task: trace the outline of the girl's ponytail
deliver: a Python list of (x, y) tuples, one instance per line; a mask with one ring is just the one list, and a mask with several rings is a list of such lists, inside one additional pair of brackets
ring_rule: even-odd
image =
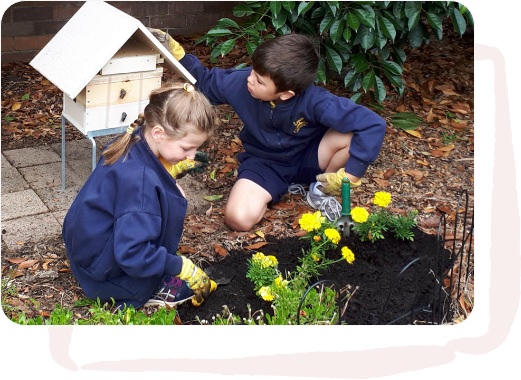
[(145, 120), (143, 114), (140, 114), (136, 120), (127, 128), (126, 132), (119, 136), (116, 140), (112, 142), (102, 154), (105, 159), (104, 165), (112, 165), (123, 156), (127, 155), (131, 145), (140, 140), (139, 134), (134, 134), (135, 128), (143, 125)]

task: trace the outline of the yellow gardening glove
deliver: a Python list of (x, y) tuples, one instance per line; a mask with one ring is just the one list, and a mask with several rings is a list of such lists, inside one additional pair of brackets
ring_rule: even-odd
[(197, 266), (189, 259), (183, 256), (181, 256), (183, 264), (180, 274), (178, 276), (181, 280), (186, 281), (191, 290), (195, 293), (191, 303), (195, 306), (200, 306), (209, 295), (213, 291), (217, 288), (217, 284), (209, 278), (207, 274)]
[(166, 47), (176, 60), (181, 60), (185, 56), (185, 52), (183, 47), (174, 39), (167, 33), (162, 31), (158, 29), (148, 28), (148, 29), (154, 36), (160, 42)]
[(170, 164), (160, 156), (160, 161), (169, 173), (176, 179), (181, 178), (189, 170), (194, 168), (200, 164), (196, 160), (187, 159), (180, 161), (176, 164)]
[[(343, 167), (335, 173), (323, 173), (316, 176), (316, 180), (324, 185), (322, 190), (325, 194), (336, 195), (341, 195), (341, 188), (342, 178), (348, 177), (347, 176)], [(357, 182), (350, 181), (351, 188), (357, 187), (361, 185), (361, 178)]]

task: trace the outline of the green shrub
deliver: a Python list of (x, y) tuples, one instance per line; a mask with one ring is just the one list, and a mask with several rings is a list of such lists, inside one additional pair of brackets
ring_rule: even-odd
[(444, 21), (451, 21), (455, 32), (462, 36), (473, 23), (472, 15), (464, 5), (455, 2), (385, 1), (365, 1), (361, 2), (343, 1), (315, 2), (311, 1), (246, 1), (237, 3), (233, 10), (235, 18), (245, 18), (240, 23), (229, 18), (223, 18), (203, 36), (196, 43), (204, 42), (212, 48), (211, 58), (215, 63), (218, 57), (227, 55), (236, 45), (237, 41), (244, 41), (247, 51), (251, 55), (258, 45), (265, 39), (294, 32), (316, 36), (319, 41), (321, 58), (318, 75), (318, 82), (325, 83), (332, 78), (342, 80), (345, 87), (353, 93), (352, 100), (357, 101), (365, 94), (369, 94), (373, 100), (381, 104), (387, 96), (387, 87), (392, 87), (400, 97), (405, 87), (402, 77), (404, 63), (406, 59), (405, 45), (416, 48), (429, 41), (433, 37), (441, 41), (443, 34)]

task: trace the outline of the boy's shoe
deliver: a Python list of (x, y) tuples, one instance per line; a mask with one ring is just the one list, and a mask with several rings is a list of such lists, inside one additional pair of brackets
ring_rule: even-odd
[(183, 281), (176, 277), (170, 276), (163, 280), (162, 284), (158, 292), (150, 299), (147, 302), (144, 306), (158, 305), (163, 306), (167, 305), (171, 307), (182, 303), (192, 298), (194, 295), (193, 291), (189, 288), (185, 281)]
[(321, 211), (322, 215), (326, 217), (330, 222), (334, 222), (341, 217), (342, 208), (340, 204), (334, 196), (330, 196), (325, 194), (320, 190), (318, 188), (320, 182), (315, 182), (310, 185), (309, 190), (307, 194), (307, 200), (310, 206), (316, 209)]
[(306, 194), (306, 187), (300, 184), (291, 184), (288, 188), (288, 193), (296, 195), (300, 195), (305, 196)]

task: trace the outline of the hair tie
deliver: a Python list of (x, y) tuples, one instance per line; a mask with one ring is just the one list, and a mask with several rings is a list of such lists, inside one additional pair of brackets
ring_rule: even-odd
[(128, 126), (126, 130), (126, 133), (130, 135), (132, 135), (133, 131), (134, 131), (134, 127), (132, 126)]
[(184, 83), (183, 87), (186, 92), (189, 93), (195, 90), (194, 86), (192, 84), (188, 83)]

